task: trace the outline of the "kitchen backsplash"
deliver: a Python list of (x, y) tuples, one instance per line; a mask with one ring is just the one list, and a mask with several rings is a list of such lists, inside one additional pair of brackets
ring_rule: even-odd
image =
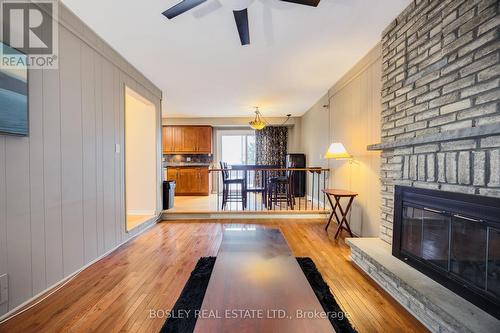
[(211, 164), (213, 160), (213, 157), (208, 155), (195, 155), (184, 154), (180, 155), (163, 155), (163, 165), (166, 166), (167, 164), (188, 163), (204, 163)]

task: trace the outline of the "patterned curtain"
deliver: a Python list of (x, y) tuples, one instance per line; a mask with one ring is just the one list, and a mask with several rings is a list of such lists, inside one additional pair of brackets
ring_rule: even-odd
[(263, 130), (256, 131), (256, 165), (265, 165), (278, 166), (284, 168), (286, 163), (288, 128), (284, 126), (271, 126), (263, 128)]

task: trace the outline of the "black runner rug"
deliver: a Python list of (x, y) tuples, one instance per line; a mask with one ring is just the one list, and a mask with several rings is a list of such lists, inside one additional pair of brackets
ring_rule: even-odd
[[(192, 333), (195, 327), (197, 318), (194, 314), (201, 308), (203, 300), (216, 259), (216, 257), (201, 257), (189, 278), (171, 312), (172, 314), (181, 313), (189, 313), (189, 316), (172, 316), (167, 319), (160, 332), (163, 333)], [(318, 299), (329, 319), (332, 325), (337, 333), (351, 333), (356, 332), (349, 321), (346, 314), (341, 309), (331, 292), (328, 286), (317, 269), (312, 259), (305, 257), (297, 257), (297, 261)]]

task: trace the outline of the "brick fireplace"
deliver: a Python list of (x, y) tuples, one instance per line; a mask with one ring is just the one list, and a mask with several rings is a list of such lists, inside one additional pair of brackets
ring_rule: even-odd
[(383, 64), (382, 113), (382, 123), (381, 144), (370, 146), (370, 150), (382, 150), (381, 180), (382, 184), (382, 210), (380, 238), (389, 243), (392, 239), (394, 184), (489, 196), (500, 197), (500, 75), (499, 2), (495, 0), (430, 0), (416, 0), (384, 31), (382, 39)]
[[(405, 265), (389, 255), (393, 241), (395, 186), (403, 186), (496, 198), (500, 198), (500, 3), (496, 0), (414, 0), (384, 31), (382, 37), (382, 113), (381, 142), (368, 147), (369, 150), (380, 150), (382, 159), (380, 177), (382, 189), (381, 218), (379, 240), (351, 240), (352, 260), (433, 331), (487, 331), (500, 322), (450, 292), (441, 289), (425, 276), (406, 270)], [(425, 282), (416, 282), (411, 279), (420, 279)]]

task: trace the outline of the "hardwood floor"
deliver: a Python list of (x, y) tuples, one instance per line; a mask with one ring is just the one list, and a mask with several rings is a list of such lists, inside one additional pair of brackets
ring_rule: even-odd
[[(162, 222), (118, 249), (110, 255), (82, 272), (60, 290), (36, 306), (5, 323), (0, 325), (0, 332), (158, 332), (166, 318), (150, 318), (150, 310), (168, 310), (173, 306), (199, 257), (204, 256), (215, 256), (221, 241), (222, 228), (230, 224), (220, 220), (219, 223)], [(292, 220), (281, 220), (264, 226), (280, 228), (295, 256), (308, 256), (312, 258), (341, 306), (348, 314), (352, 323), (359, 332), (422, 332), (426, 330), (418, 321), (353, 266), (349, 260), (350, 251), (342, 239), (334, 240), (332, 231), (326, 234), (323, 228), (325, 223), (303, 223)]]

